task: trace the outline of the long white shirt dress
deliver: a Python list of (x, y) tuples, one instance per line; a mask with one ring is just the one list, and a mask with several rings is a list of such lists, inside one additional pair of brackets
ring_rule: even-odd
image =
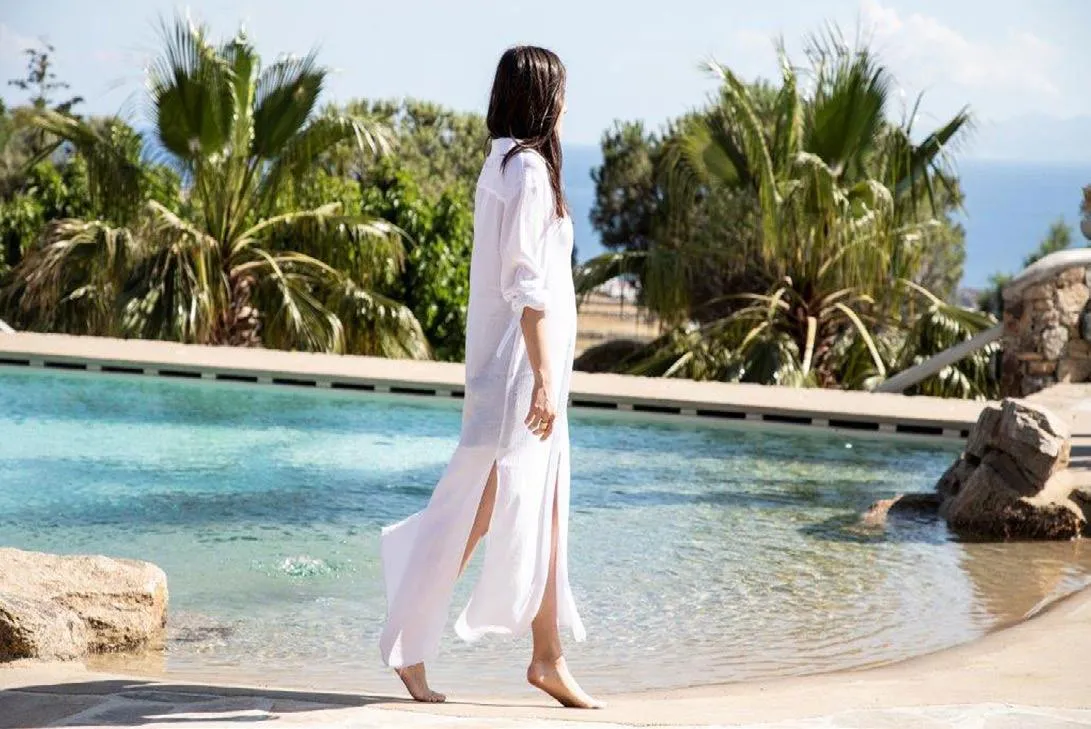
[[(480, 573), (469, 600), (456, 623), (456, 634), (470, 642), (489, 632), (521, 636), (527, 632), (541, 604), (548, 575), (553, 507), (556, 498), (559, 524), (557, 574), (559, 628), (570, 628), (578, 641), (586, 636), (570, 588), (567, 561), (570, 472), (567, 406), (576, 334), (576, 308), (571, 266), (573, 231), (570, 216), (557, 217), (545, 160), (533, 151), (521, 151), (501, 170), (501, 160), (514, 144), (512, 139), (493, 140), (476, 187), (467, 331), (465, 396), (459, 444), (424, 510), (382, 530), (380, 551), (389, 615), (379, 643), (385, 665), (403, 667), (432, 659), (437, 652), (465, 547), (493, 462), (497, 463), (497, 494)], [(557, 412), (552, 437), (543, 442), (524, 425), (533, 389), (533, 375), (520, 325), (524, 307), (546, 311), (547, 350)]]

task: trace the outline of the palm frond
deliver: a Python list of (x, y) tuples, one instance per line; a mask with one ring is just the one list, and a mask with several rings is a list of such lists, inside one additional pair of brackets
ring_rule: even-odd
[(271, 251), (293, 251), (306, 254), (327, 264), (359, 282), (377, 279), (400, 270), (405, 254), (403, 242), (406, 234), (396, 226), (382, 219), (364, 215), (346, 215), (341, 213), (340, 203), (330, 203), (314, 209), (288, 212), (262, 220), (238, 236), (231, 250), (232, 257), (253, 246), (259, 246)]
[(110, 123), (94, 126), (82, 120), (47, 109), (33, 111), (29, 119), (30, 123), (63, 143), (70, 145), (86, 161), (90, 194), (96, 206), (112, 219), (125, 224), (132, 216), (142, 200), (145, 172), (138, 160), (134, 160), (127, 149), (106, 132)]
[(331, 292), (327, 305), (344, 324), (346, 352), (393, 358), (430, 359), (432, 353), (420, 324), (407, 307), (375, 291), (362, 287), (347, 278), (335, 291)]
[(632, 276), (640, 278), (647, 253), (643, 251), (606, 252), (589, 260), (580, 265), (575, 274), (575, 288), (578, 295), (583, 298), (594, 289), (619, 276)]
[(270, 204), (286, 182), (302, 180), (326, 153), (343, 144), (349, 144), (357, 156), (361, 168), (376, 157), (389, 152), (392, 144), (390, 131), (384, 124), (365, 117), (340, 115), (323, 115), (316, 118), (280, 145), (262, 181), (259, 197), (263, 209)]
[(254, 115), (254, 137), (251, 151), (254, 156), (263, 159), (273, 159), (280, 156), (285, 146), (303, 130), (315, 107), (322, 90), (327, 71), (318, 65), (316, 54), (312, 52), (303, 57), (288, 57), (280, 60), (263, 70), (257, 80)]
[(10, 282), (0, 296), (15, 313), (15, 325), (22, 329), (106, 336), (118, 334), (115, 303), (118, 290), (135, 255), (136, 245), (130, 230), (111, 226), (105, 222), (65, 219), (49, 224), (43, 235), (42, 241), (10, 274)]
[(219, 323), (230, 306), (231, 295), (229, 283), (224, 275), (219, 241), (155, 201), (148, 203), (140, 231), (138, 252), (124, 288), (119, 294), (123, 315), (124, 330), (134, 336), (197, 343), (213, 343), (217, 341)]
[(209, 156), (221, 154), (231, 139), (232, 120), (236, 111), (230, 69), (225, 60), (208, 40), (206, 28), (178, 15), (172, 23), (161, 22), (163, 53), (150, 64), (147, 75), (150, 108), (161, 145), (188, 167)]
[(247, 277), (256, 282), (253, 299), (262, 316), (262, 341), (268, 346), (282, 349), (338, 353), (345, 352), (344, 326), (337, 315), (326, 306), (325, 294), (339, 285), (342, 280), (338, 273), (322, 262), (299, 254), (275, 255), (255, 247), (247, 250), (253, 257), (250, 261), (235, 266), (233, 273), (237, 278)]

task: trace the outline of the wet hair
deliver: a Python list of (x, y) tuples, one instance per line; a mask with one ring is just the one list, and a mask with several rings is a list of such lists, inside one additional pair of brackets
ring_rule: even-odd
[(562, 154), (558, 126), (564, 105), (566, 78), (566, 70), (559, 57), (547, 49), (531, 46), (516, 46), (505, 51), (498, 63), (491, 93), (486, 122), (490, 137), (494, 139), (509, 137), (515, 140), (515, 145), (505, 155), (502, 161), (502, 170), (512, 158), (523, 150), (532, 150), (540, 154), (545, 160), (555, 201), (555, 211), (559, 218), (568, 214), (561, 183)]

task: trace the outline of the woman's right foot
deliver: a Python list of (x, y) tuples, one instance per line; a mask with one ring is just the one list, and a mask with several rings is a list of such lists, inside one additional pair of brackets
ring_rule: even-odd
[(428, 703), (440, 703), (446, 700), (446, 696), (434, 691), (428, 686), (426, 677), (424, 663), (420, 663), (394, 670), (402, 681), (413, 699), (419, 702)]
[(564, 657), (554, 661), (533, 661), (528, 668), (527, 679), (530, 684), (546, 693), (563, 705), (568, 708), (596, 709), (603, 708), (605, 704), (594, 699), (582, 690), (568, 669)]

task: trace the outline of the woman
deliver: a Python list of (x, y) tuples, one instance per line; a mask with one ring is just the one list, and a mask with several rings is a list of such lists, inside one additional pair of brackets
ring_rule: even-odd
[(576, 331), (575, 298), (571, 270), (573, 231), (561, 188), (561, 120), (564, 112), (565, 68), (554, 53), (537, 47), (515, 47), (504, 53), (497, 67), (487, 115), (491, 146), (477, 183), (467, 331), (465, 399), (459, 445), (424, 510), (382, 531), (381, 550), (389, 616), (380, 641), (384, 662), (395, 669), (414, 699), (431, 703), (445, 700), (427, 685), (424, 663), (436, 654), (455, 583), (482, 537), (489, 535), (480, 576), (455, 629), (468, 642), (490, 632), (520, 636), (530, 630), (534, 642), (526, 679), (565, 706), (591, 708), (600, 705), (582, 691), (566, 668), (558, 629), (569, 627), (578, 641), (586, 636), (568, 583), (567, 538), (569, 495), (569, 439), (566, 410)]

